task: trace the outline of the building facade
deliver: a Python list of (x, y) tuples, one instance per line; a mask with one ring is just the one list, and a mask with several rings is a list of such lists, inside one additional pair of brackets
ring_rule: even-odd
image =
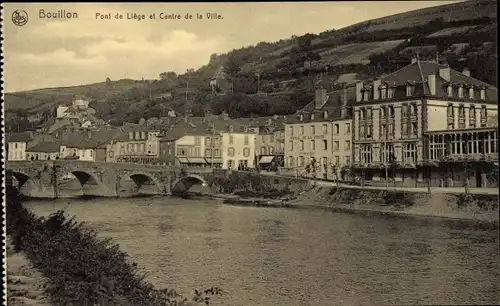
[(340, 178), (343, 167), (352, 163), (352, 105), (354, 98), (354, 88), (346, 88), (328, 93), (325, 88), (317, 88), (315, 100), (307, 105), (285, 124), (285, 167), (302, 175), (315, 176), (319, 178), (330, 179)]
[(27, 160), (56, 160), (60, 158), (60, 142), (43, 142), (28, 148), (26, 151)]
[(249, 131), (237, 131), (221, 132), (222, 138), (222, 169), (241, 170), (255, 168), (255, 151), (256, 133)]
[(7, 153), (8, 151), (7, 158), (9, 160), (26, 160), (27, 158), (26, 151), (28, 144), (32, 139), (31, 133), (12, 133), (7, 135)]
[(354, 106), (354, 170), (361, 181), (375, 184), (389, 181), (395, 184), (415, 187), (427, 184), (424, 180), (424, 171), (428, 180), (430, 174), (426, 172), (426, 161), (430, 159), (428, 140), (433, 138), (423, 137), (429, 133), (443, 132), (478, 127), (484, 127), (487, 120), (487, 113), (497, 113), (496, 96), (496, 88), (462, 73), (451, 69), (447, 66), (432, 62), (413, 60), (411, 64), (381, 79), (368, 83), (360, 82), (356, 84), (356, 102)]

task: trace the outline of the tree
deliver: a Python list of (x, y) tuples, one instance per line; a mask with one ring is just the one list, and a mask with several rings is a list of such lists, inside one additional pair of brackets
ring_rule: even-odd
[(165, 80), (171, 80), (176, 78), (177, 76), (177, 74), (176, 73), (171, 71), (172, 72), (164, 72), (160, 73), (160, 79)]
[(226, 80), (231, 81), (232, 87), (232, 93), (234, 93), (234, 80), (238, 74), (241, 70), (240, 66), (237, 62), (234, 56), (230, 56), (228, 60), (226, 62), (223, 67), (223, 71), (226, 76)]

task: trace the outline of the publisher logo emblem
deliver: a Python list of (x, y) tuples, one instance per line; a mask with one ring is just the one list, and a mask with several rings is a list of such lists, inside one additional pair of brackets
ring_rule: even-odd
[(20, 26), (24, 26), (28, 21), (28, 15), (26, 11), (22, 10), (15, 10), (12, 15), (12, 20), (15, 25)]

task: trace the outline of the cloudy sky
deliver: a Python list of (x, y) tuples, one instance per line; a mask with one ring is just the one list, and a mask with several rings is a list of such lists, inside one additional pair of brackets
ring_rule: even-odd
[[(457, 1), (352, 2), (285, 3), (166, 3), (128, 4), (110, 3), (40, 4), (4, 3), (4, 23), (5, 91), (10, 92), (40, 88), (78, 85), (105, 81), (107, 76), (114, 80), (123, 78), (154, 79), (163, 71), (185, 72), (189, 68), (197, 68), (208, 63), (210, 54), (227, 52), (233, 49), (254, 44), (263, 41), (274, 41), (308, 33), (317, 33), (333, 28), (337, 29), (362, 21), (426, 7), (441, 5)], [(179, 14), (183, 17), (188, 13), (194, 14), (218, 13), (223, 16), (223, 20), (160, 20), (158, 15), (162, 12), (166, 14)], [(126, 14), (131, 13), (146, 14), (146, 20), (96, 20), (96, 13)], [(61, 10), (78, 13), (78, 20), (39, 19), (39, 8), (49, 13)], [(30, 18), (25, 26), (15, 26), (10, 17), (14, 11), (24, 9)], [(156, 13), (156, 20), (148, 19), (151, 13)]]

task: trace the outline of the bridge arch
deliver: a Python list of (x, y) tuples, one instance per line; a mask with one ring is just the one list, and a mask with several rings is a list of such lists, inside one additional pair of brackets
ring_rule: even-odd
[(144, 172), (134, 172), (131, 174), (127, 176), (133, 180), (137, 187), (137, 191), (148, 181), (153, 183), (156, 185), (159, 192), (162, 193), (164, 189), (162, 185), (152, 174)]
[(101, 183), (99, 179), (93, 174), (83, 170), (71, 170), (73, 171), (69, 171), (69, 173), (76, 177), (82, 187), (82, 188), (88, 183), (94, 183), (91, 185), (101, 185)]
[(7, 170), (11, 172), (12, 176), (13, 177), (17, 180), (18, 186), (18, 190), (20, 191), (23, 185), (30, 179), (32, 179), (30, 176), (23, 172), (19, 171), (11, 170)]
[(193, 174), (189, 174), (176, 180), (172, 185), (171, 189), (172, 193), (180, 193), (184, 192), (188, 190), (193, 186), (197, 184), (201, 184), (206, 187), (207, 183), (204, 178), (198, 175)]

